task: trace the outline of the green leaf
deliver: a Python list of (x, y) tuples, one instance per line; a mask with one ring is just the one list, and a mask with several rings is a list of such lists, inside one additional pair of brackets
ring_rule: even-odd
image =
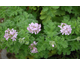
[(43, 16), (40, 16), (41, 21), (42, 20), (46, 18), (48, 16), (44, 15), (41, 15)]
[(44, 12), (48, 11), (49, 8), (45, 6), (45, 8), (44, 6), (42, 11)]
[(51, 8), (56, 9), (60, 8), (58, 7), (60, 6), (51, 6)]

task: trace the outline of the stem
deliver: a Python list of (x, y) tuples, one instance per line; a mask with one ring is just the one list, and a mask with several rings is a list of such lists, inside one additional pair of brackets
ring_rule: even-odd
[(75, 39), (66, 40), (69, 41), (73, 41), (77, 39), (76, 37)]

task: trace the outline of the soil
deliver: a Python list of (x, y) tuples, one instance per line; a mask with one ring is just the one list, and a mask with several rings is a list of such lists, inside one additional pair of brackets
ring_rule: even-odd
[(6, 49), (2, 50), (0, 50), (0, 59), (16, 59), (15, 56), (15, 54), (13, 53), (7, 53)]

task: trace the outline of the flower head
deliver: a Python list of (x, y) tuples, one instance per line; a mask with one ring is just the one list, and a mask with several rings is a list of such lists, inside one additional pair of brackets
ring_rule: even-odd
[(38, 52), (36, 47), (33, 47), (32, 51), (31, 49), (31, 53), (37, 53)]
[(31, 51), (31, 53), (37, 53), (38, 52), (36, 47), (34, 46), (38, 44), (34, 41), (29, 47)]
[(41, 30), (41, 24), (31, 22), (33, 23), (29, 24), (29, 28), (28, 26), (27, 29), (30, 33), (34, 34), (32, 33), (38, 34)]
[(12, 40), (12, 41), (16, 41), (17, 36), (18, 34), (16, 33), (19, 33), (15, 31), (17, 30), (11, 29), (8, 28), (5, 32), (4, 39), (5, 37), (7, 41), (10, 37)]
[(61, 28), (60, 32), (62, 33), (63, 36), (63, 34), (68, 35), (70, 34), (72, 30), (71, 25), (68, 25), (64, 23), (61, 23), (61, 25), (57, 27), (60, 27)]
[(55, 41), (49, 41), (49, 43), (53, 48), (56, 44)]

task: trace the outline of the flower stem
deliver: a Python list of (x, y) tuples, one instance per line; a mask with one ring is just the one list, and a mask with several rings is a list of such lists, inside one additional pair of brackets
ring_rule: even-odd
[(76, 38), (74, 39), (66, 40), (69, 41), (73, 41), (78, 39)]

